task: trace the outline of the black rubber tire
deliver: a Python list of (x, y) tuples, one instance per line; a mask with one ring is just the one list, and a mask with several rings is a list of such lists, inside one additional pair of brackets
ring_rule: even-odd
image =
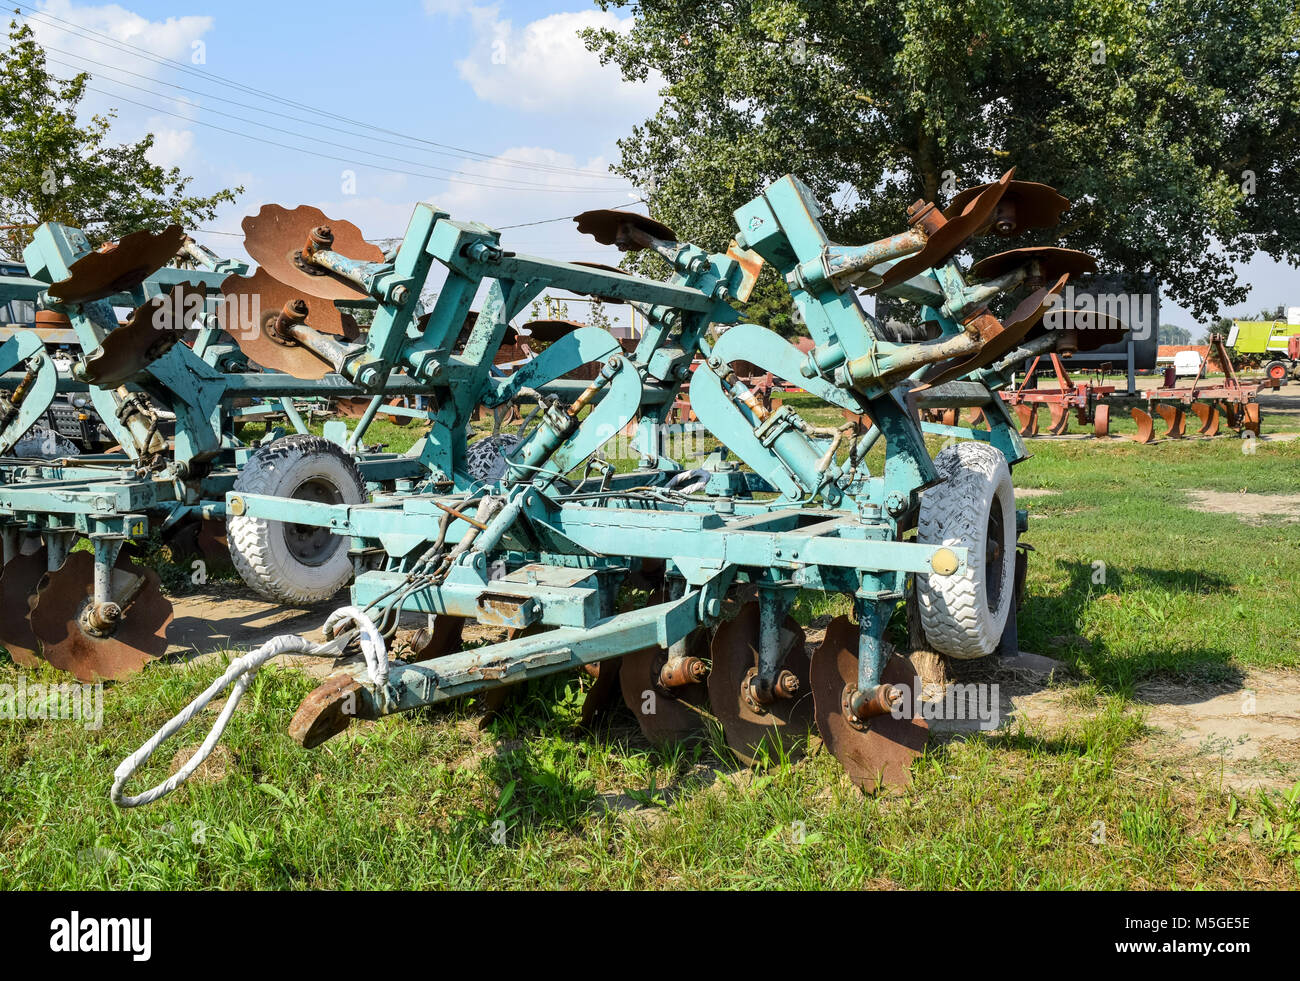
[[(354, 571), (348, 552), (348, 539), (329, 531), (242, 515), (227, 517), (227, 538), (234, 566), (246, 583), (261, 596), (290, 605), (308, 605), (328, 599), (351, 580)], [(236, 492), (350, 504), (363, 503), (366, 499), (365, 483), (353, 458), (338, 445), (318, 436), (295, 434), (277, 440), (254, 453), (232, 487)]]
[(519, 436), (504, 433), (479, 439), (467, 448), (467, 468), (471, 476), (477, 481), (493, 483), (504, 476), (507, 466), (505, 455), (512, 451), (519, 442)]

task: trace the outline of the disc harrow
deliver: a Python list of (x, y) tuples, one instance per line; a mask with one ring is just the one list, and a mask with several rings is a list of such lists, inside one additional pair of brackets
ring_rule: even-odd
[[(84, 351), (124, 349), (119, 368), (78, 373), (123, 449), (109, 461), (73, 460), (58, 470), (11, 469), (0, 487), (0, 517), (10, 535), (32, 528), (60, 550), (80, 535), (94, 546), (44, 568), (27, 620), (46, 659), (80, 678), (122, 678), (165, 653), (169, 609), (152, 572), (132, 563), (122, 546), (157, 527), (208, 555), (222, 530), (239, 574), (260, 594), (318, 600), (313, 583), (351, 581), (351, 605), (333, 616), (325, 645), (283, 638), (286, 651), (337, 651), (354, 638), (363, 650), (303, 701), (288, 730), (306, 748), (364, 721), (470, 696), (494, 703), (529, 680), (559, 673), (585, 678), (584, 723), (597, 724), (620, 693), (652, 745), (698, 737), (715, 719), (736, 757), (747, 762), (798, 758), (813, 731), (865, 791), (904, 784), (926, 737), (915, 670), (885, 639), (894, 606), (963, 590), (1009, 598), (987, 557), (1014, 555), (1028, 524), (1025, 511), (978, 513), (963, 533), (931, 534), (921, 522), (922, 493), (986, 478), (1003, 481), (1026, 454), (1017, 417), (1002, 396), (1026, 358), (1068, 356), (1108, 330), (1054, 319), (1063, 289), (1091, 260), (1063, 249), (1015, 249), (972, 263), (961, 257), (987, 239), (1054, 224), (1068, 201), (1009, 172), (949, 203), (917, 201), (883, 239), (853, 246), (830, 241), (811, 192), (795, 177), (782, 178), (735, 212), (736, 234), (726, 253), (709, 253), (645, 214), (596, 210), (576, 217), (579, 230), (623, 252), (655, 251), (671, 270), (663, 280), (513, 252), (497, 230), (418, 204), (400, 244), (383, 253), (356, 226), (307, 207), (268, 205), (243, 225), (256, 272), (208, 256), (177, 237), (126, 239), (115, 249), (94, 253), (76, 229), (41, 225), (26, 256), (32, 276), (50, 285), (50, 307), (68, 317)], [(113, 317), (107, 298), (128, 289), (136, 308), (188, 281), (206, 302), (192, 346), (146, 347)], [(932, 648), (964, 658), (1015, 649), (1015, 603), (998, 601), (969, 622), (945, 621), (942, 602), (926, 608)], [(512, 326), (546, 288), (627, 305), (646, 325), (640, 338), (625, 346), (602, 328), (551, 319)], [(802, 348), (741, 315), (763, 262), (773, 266), (811, 335)], [(847, 595), (855, 617), (835, 620), (815, 654), (790, 611), (800, 589)], [(904, 340), (864, 310), (857, 291), (875, 292), (923, 308), (935, 328), (926, 340)], [(402, 457), (362, 450), (363, 434), (380, 413), (426, 423), (426, 435)], [(698, 423), (722, 445), (703, 460), (676, 460), (661, 436), (686, 398)], [(850, 422), (827, 430), (791, 406), (763, 398), (755, 379), (788, 378)], [(305, 433), (293, 398), (354, 400), (356, 426), (328, 423), (325, 439)], [(246, 445), (234, 433), (244, 413), (275, 402), (294, 428)], [(506, 417), (522, 402), (522, 423), (485, 454), (470, 439), (472, 419), (484, 410)], [(636, 467), (621, 473), (601, 455), (618, 434), (629, 433)], [(403, 612), (433, 616), (429, 629), (404, 648), (395, 643)], [(980, 452), (931, 457), (925, 435), (982, 445)], [(30, 579), (41, 561), (8, 554), (5, 578)], [(503, 639), (466, 646), (460, 628), (471, 619)], [(618, 603), (624, 585), (651, 583), (645, 603)], [(163, 268), (179, 247), (204, 268)], [(350, 308), (370, 311), (365, 330), (348, 327)], [(865, 459), (882, 437), (887, 452), (875, 471)], [(266, 651), (234, 670), (255, 671)]]

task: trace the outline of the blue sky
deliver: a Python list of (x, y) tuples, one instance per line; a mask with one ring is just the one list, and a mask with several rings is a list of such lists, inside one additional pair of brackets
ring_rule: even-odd
[[(95, 77), (86, 105), (89, 110), (119, 109), (118, 136), (123, 139), (156, 133), (156, 161), (183, 167), (199, 192), (242, 183), (246, 193), (195, 237), (224, 254), (241, 254), (239, 232), (239, 220), (268, 203), (316, 205), (332, 217), (352, 220), (373, 240), (401, 235), (414, 201), (428, 200), (458, 216), (502, 227), (570, 215), (587, 208), (629, 206), (640, 196), (631, 185), (608, 174), (618, 139), (655, 110), (657, 79), (629, 84), (586, 51), (575, 33), (582, 26), (628, 26), (626, 17), (578, 0), (378, 0), (368, 5), (349, 3), (130, 0), (119, 5), (43, 0), (21, 6), (59, 73), (89, 70)], [(619, 253), (576, 234), (570, 221), (504, 230), (504, 242), (518, 251), (551, 257), (616, 262)], [(1255, 288), (1247, 302), (1227, 312), (1241, 316), (1280, 303), (1300, 306), (1300, 272), (1261, 257), (1240, 271)], [(1165, 302), (1161, 319), (1200, 331), (1191, 315)]]

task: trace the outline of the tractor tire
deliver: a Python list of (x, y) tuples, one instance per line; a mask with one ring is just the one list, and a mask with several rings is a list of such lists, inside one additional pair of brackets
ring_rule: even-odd
[[(346, 538), (335, 535), (329, 529), (240, 515), (227, 517), (227, 536), (232, 562), (244, 581), (261, 596), (290, 605), (309, 605), (330, 598), (352, 579), (353, 569)], [(326, 503), (360, 504), (366, 500), (365, 483), (352, 457), (336, 444), (315, 435), (295, 434), (277, 440), (253, 454), (233, 485), (233, 491)]]
[(1015, 603), (1016, 511), (1010, 469), (1002, 452), (983, 442), (962, 442), (941, 451), (934, 461), (943, 481), (923, 491), (918, 520), (918, 541), (925, 544), (964, 547), (969, 550), (966, 572), (952, 575), (922, 574), (916, 575), (917, 599), (924, 633), (934, 649), (956, 659), (974, 659), (995, 652)]
[(1289, 372), (1289, 366), (1284, 362), (1276, 360), (1267, 364), (1265, 371), (1265, 377), (1272, 382), (1276, 382), (1280, 385), (1285, 384), (1287, 380)]
[(513, 434), (498, 434), (480, 439), (467, 448), (467, 468), (471, 476), (477, 481), (488, 483), (494, 483), (503, 477), (507, 468), (505, 456), (519, 444), (519, 437)]

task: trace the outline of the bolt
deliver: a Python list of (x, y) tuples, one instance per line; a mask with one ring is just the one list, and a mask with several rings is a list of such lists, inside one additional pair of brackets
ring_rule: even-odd
[(410, 292), (408, 288), (403, 285), (399, 285), (391, 292), (392, 302), (400, 306), (404, 306), (409, 298)]

